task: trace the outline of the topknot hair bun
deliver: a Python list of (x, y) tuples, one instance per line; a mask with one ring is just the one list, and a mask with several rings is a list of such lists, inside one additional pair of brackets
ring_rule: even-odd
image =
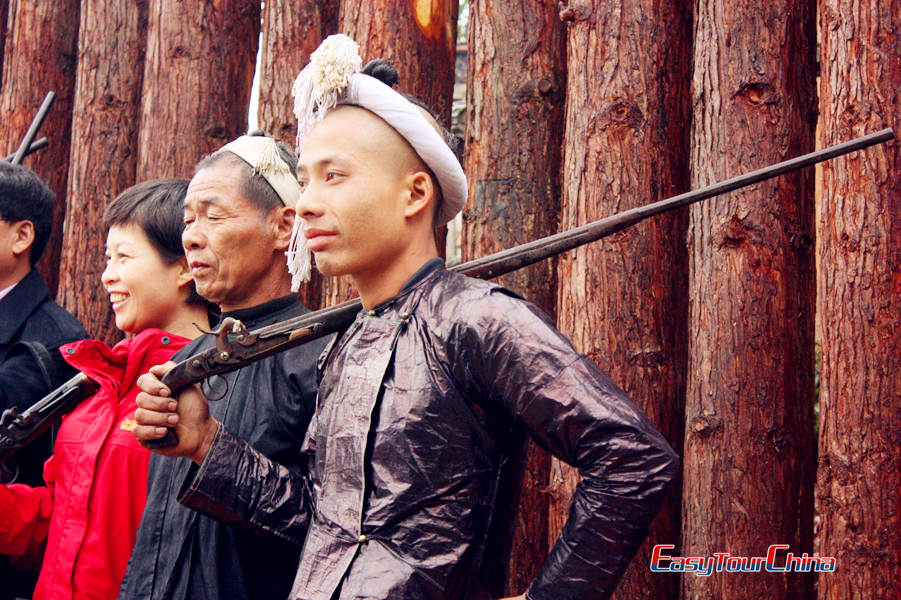
[(398, 82), (398, 74), (396, 69), (392, 66), (388, 60), (381, 58), (370, 60), (366, 63), (361, 72), (374, 78), (393, 88)]

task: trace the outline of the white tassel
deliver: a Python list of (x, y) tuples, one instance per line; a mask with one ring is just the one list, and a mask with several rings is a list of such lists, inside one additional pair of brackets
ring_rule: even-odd
[(291, 176), (291, 172), (289, 167), (279, 155), (275, 141), (268, 138), (262, 138), (271, 142), (265, 144), (262, 149), (257, 162), (253, 166), (253, 174), (265, 177), (271, 174), (279, 174)]
[(291, 290), (296, 293), (299, 289), (301, 284), (309, 280), (311, 275), (312, 267), (311, 253), (307, 244), (307, 240), (303, 233), (303, 219), (296, 217), (294, 223), (288, 250), (286, 254), (289, 273), (292, 275)]
[(349, 84), (352, 75), (362, 70), (362, 60), (359, 54), (359, 45), (346, 35), (337, 34), (328, 37), (310, 57), (310, 62), (300, 73), (295, 81), (292, 90), (295, 100), (294, 113), (298, 120), (298, 146), (310, 128), (330, 110), (336, 106), (339, 98)]

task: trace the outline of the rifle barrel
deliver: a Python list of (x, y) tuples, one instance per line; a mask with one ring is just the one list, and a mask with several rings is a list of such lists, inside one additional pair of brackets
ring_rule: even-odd
[[(48, 146), (49, 144), (47, 137), (41, 137), (33, 142), (30, 146), (25, 153), (25, 158), (31, 154)], [(3, 160), (7, 162), (12, 162), (15, 156), (15, 153), (7, 155)]]
[(37, 133), (46, 117), (56, 97), (55, 92), (49, 91), (33, 120), (13, 158), (10, 162), (13, 164), (20, 164), (27, 154)]
[(484, 279), (497, 277), (620, 231), (652, 216), (682, 207), (747, 186), (892, 139), (895, 135), (890, 127), (874, 133), (791, 159), (669, 198), (621, 212), (576, 228), (517, 246), (452, 268), (469, 276)]

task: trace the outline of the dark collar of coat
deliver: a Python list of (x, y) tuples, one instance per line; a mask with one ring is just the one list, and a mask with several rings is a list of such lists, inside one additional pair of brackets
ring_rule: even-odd
[(32, 269), (0, 302), (0, 344), (8, 344), (31, 313), (49, 297), (49, 290), (36, 270)]

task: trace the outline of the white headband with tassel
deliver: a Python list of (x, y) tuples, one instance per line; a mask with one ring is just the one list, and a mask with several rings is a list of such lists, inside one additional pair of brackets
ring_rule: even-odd
[[(362, 65), (358, 44), (344, 34), (329, 36), (310, 57), (310, 62), (299, 74), (293, 86), (294, 112), (298, 120), (298, 150), (306, 133), (332, 109), (343, 104), (355, 105), (369, 110), (384, 120), (404, 138), (435, 175), (442, 193), (442, 201), (435, 218), (435, 226), (446, 224), (464, 207), (468, 193), (466, 177), (458, 160), (443, 138), (426, 118), (420, 109), (387, 85), (372, 77), (360, 73)], [(294, 236), (304, 237), (295, 224), (295, 233), (292, 237), (292, 249), (295, 245)], [(289, 261), (289, 268), (293, 275), (300, 267)], [(294, 258), (299, 261), (303, 260), (296, 251)]]
[[(289, 166), (280, 156), (274, 139), (263, 136), (242, 136), (219, 149), (236, 155), (252, 167), (253, 174), (261, 176), (268, 182), (285, 206), (295, 208), (300, 194), (300, 189), (296, 177), (292, 174)], [(287, 255), (288, 268), (292, 276), (292, 290), (296, 292), (302, 282), (309, 280), (312, 267), (311, 259), (306, 239), (302, 234), (302, 220), (295, 215), (294, 227)]]

